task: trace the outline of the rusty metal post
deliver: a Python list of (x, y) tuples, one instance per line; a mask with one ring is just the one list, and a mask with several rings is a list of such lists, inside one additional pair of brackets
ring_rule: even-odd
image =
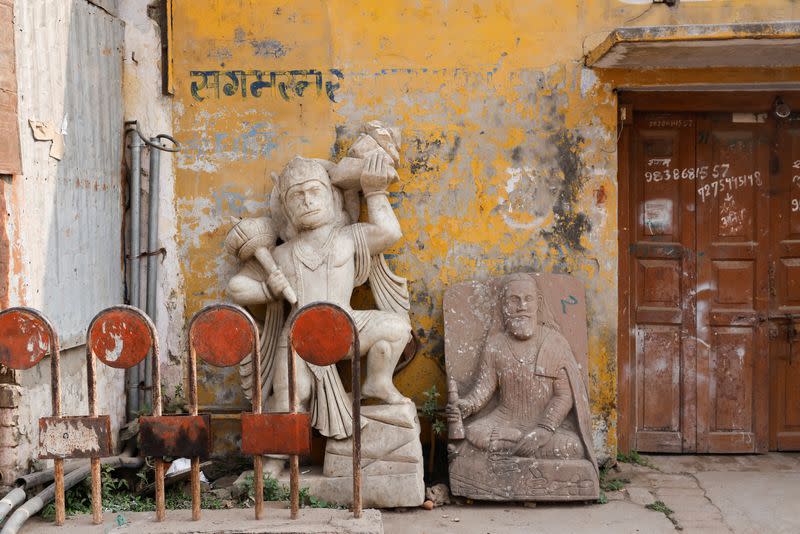
[[(160, 417), (162, 414), (162, 397), (160, 377), (160, 364), (158, 339), (155, 330), (155, 326), (148, 320), (153, 329), (152, 363), (151, 367), (153, 388), (152, 391), (152, 417)], [(156, 505), (156, 521), (160, 522), (164, 521), (166, 515), (165, 506), (165, 482), (164, 484), (165, 472), (163, 457), (157, 457), (154, 461), (154, 473)]]
[[(51, 395), (52, 417), (61, 418), (61, 398), (60, 375), (60, 351), (59, 340), (51, 323), (40, 315), (40, 317), (45, 323), (48, 330), (48, 336), (51, 341), (50, 345), (51, 363)], [(59, 526), (63, 525), (65, 521), (65, 500), (64, 477), (64, 458), (54, 458), (55, 509), (55, 523)]]
[[(291, 519), (297, 519), (299, 515), (299, 456), (293, 453), (290, 457), (290, 497)], [(297, 413), (296, 378), (295, 352), (291, 340), (288, 344), (288, 382), (289, 412), (293, 414)]]
[(361, 491), (362, 487), (361, 454), (361, 427), (360, 422), (361, 384), (360, 361), (360, 343), (355, 325), (353, 323), (354, 335), (352, 361), (352, 388), (353, 406), (352, 408), (353, 416), (353, 512), (354, 518), (361, 518), (362, 514), (362, 500)]
[[(253, 390), (251, 402), (252, 406), (252, 412), (258, 416), (262, 414), (262, 399), (261, 370), (261, 366), (259, 350), (259, 341), (256, 328), (255, 332), (252, 355)], [(263, 492), (263, 456), (259, 454), (253, 456), (254, 474), (255, 514), (255, 519), (258, 520), (262, 518), (264, 505)], [(248, 319), (252, 320), (248, 314)]]
[[(95, 456), (91, 458), (91, 500), (93, 524), (102, 524), (102, 504), (101, 483), (100, 460), (100, 456)], [(89, 417), (97, 417), (96, 365), (96, 361), (92, 351), (91, 343), (87, 339), (86, 349), (87, 371), (88, 403)]]
[[(60, 349), (58, 337), (52, 325), (46, 317), (36, 310), (24, 307), (16, 307), (0, 311), (0, 364), (10, 368), (20, 370), (29, 369), (41, 361), (49, 351), (51, 358), (51, 396), (52, 416), (60, 419), (61, 413), (60, 363)], [(65, 517), (64, 482), (64, 458), (54, 457), (55, 501), (55, 518), (57, 526), (63, 525)]]
[(189, 323), (190, 348), (189, 371), (189, 393), (191, 414), (187, 415), (162, 415), (162, 394), (161, 390), (159, 348), (155, 336), (152, 351), (151, 381), (153, 385), (153, 415), (139, 417), (139, 441), (141, 454), (153, 457), (155, 462), (156, 520), (160, 522), (165, 519), (164, 456), (187, 456), (192, 458), (191, 474), (192, 478), (193, 506), (192, 516), (196, 521), (200, 516), (199, 473), (199, 457), (209, 457), (211, 446), (211, 432), (210, 415), (197, 416), (196, 367), (196, 348), (192, 341), (193, 324), (198, 314)]
[[(49, 331), (51, 355), (51, 393), (52, 417), (61, 417), (61, 398), (60, 375), (60, 350), (59, 341), (54, 329), (50, 323), (42, 316)], [(64, 477), (64, 458), (54, 458), (55, 507), (55, 519), (56, 525), (60, 526), (64, 524), (65, 520), (65, 500)]]
[[(189, 398), (190, 416), (198, 416), (197, 379), (197, 359), (195, 347), (191, 339), (192, 323), (189, 327), (190, 336), (189, 343), (188, 380)], [(199, 457), (193, 456), (191, 459), (191, 469), (190, 482), (192, 501), (192, 521), (198, 521), (201, 517)]]
[[(244, 309), (238, 306), (227, 304), (216, 304), (207, 306), (195, 314), (190, 321), (188, 328), (189, 355), (188, 370), (190, 417), (198, 419), (197, 374), (197, 365), (198, 357), (209, 364), (219, 367), (226, 367), (235, 365), (250, 354), (254, 355), (253, 367), (256, 374), (256, 395), (253, 401), (254, 410), (261, 412), (260, 385), (260, 363), (258, 357), (258, 331), (254, 322)], [(192, 456), (191, 481), (192, 503), (192, 520), (200, 520), (201, 513), (199, 456), (197, 453)], [(256, 493), (256, 517), (258, 518), (263, 508), (263, 468), (260, 456), (254, 460), (254, 489)]]
[[(124, 368), (140, 366), (150, 353), (154, 363), (151, 367), (151, 379), (154, 384), (152, 396), (152, 415), (156, 417), (162, 416), (162, 400), (160, 382), (160, 354), (157, 330), (152, 320), (141, 309), (130, 306), (117, 306), (105, 311), (116, 311), (133, 315), (128, 322), (129, 326), (136, 331), (130, 340), (138, 343), (136, 349), (130, 352), (133, 356), (129, 359), (121, 356), (119, 362), (112, 362), (100, 355), (101, 359), (107, 364), (115, 367)], [(160, 522), (165, 519), (165, 501), (164, 480), (165, 472), (163, 459), (159, 456), (154, 458), (156, 520)], [(140, 441), (144, 430), (143, 417), (139, 417)], [(141, 454), (146, 454), (143, 450)]]
[[(97, 366), (96, 359), (113, 368), (129, 370), (136, 367), (146, 356), (153, 344), (154, 328), (144, 313), (132, 306), (119, 305), (101, 311), (91, 321), (87, 331), (86, 344), (87, 385), (88, 393), (88, 417), (69, 418), (85, 430), (93, 430), (92, 439), (86, 441), (82, 448), (66, 451), (65, 456), (73, 458), (89, 456), (91, 460), (91, 495), (93, 523), (102, 524), (101, 458), (111, 454), (110, 419), (108, 415), (98, 416), (97, 399)], [(44, 430), (51, 432), (49, 426)]]

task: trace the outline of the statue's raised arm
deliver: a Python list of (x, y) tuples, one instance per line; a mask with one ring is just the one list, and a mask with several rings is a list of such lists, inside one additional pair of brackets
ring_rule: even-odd
[(382, 253), (402, 237), (402, 232), (396, 216), (388, 200), (387, 186), (393, 179), (392, 173), (393, 169), (391, 159), (385, 155), (377, 152), (370, 155), (366, 160), (361, 178), (361, 186), (366, 200), (368, 215), (368, 222), (362, 224), (367, 245), (371, 255)]

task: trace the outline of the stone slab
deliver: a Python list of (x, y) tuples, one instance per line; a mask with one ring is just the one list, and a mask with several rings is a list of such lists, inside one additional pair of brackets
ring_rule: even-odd
[(150, 534), (231, 534), (235, 533), (252, 534), (318, 534), (384, 534), (381, 512), (377, 510), (364, 510), (362, 518), (354, 520), (351, 512), (344, 510), (302, 508), (298, 520), (292, 520), (285, 503), (266, 503), (263, 520), (255, 520), (253, 509), (203, 510), (201, 521), (191, 521), (191, 510), (168, 510), (166, 520), (160, 523), (154, 521), (154, 512), (143, 512), (105, 513), (103, 525), (91, 525), (91, 515), (81, 515), (68, 518), (61, 528), (36, 516), (28, 521), (21, 530), (21, 534), (98, 534), (146, 532)]
[[(362, 506), (367, 507), (383, 508), (406, 507), (416, 507), (421, 505), (425, 498), (425, 490), (424, 483), (420, 484), (421, 476), (416, 473), (409, 474), (381, 475), (362, 476)], [(300, 488), (307, 487), (310, 495), (332, 503), (348, 506), (352, 504), (352, 476), (330, 477), (323, 474), (319, 467), (313, 467), (310, 471), (302, 470), (300, 478)], [(289, 485), (288, 475), (285, 470), (279, 479), (282, 484)]]
[[(421, 429), (415, 405), (410, 403), (396, 405), (372, 405), (362, 406), (362, 419), (367, 423), (362, 427), (362, 493), (363, 505), (381, 508), (419, 506), (424, 502), (425, 494), (423, 454), (419, 437)], [(342, 440), (327, 439), (324, 463), (321, 475), (315, 470), (303, 478), (303, 484), (308, 486), (312, 495), (339, 504), (352, 504), (352, 438)]]
[(700, 484), (706, 491), (707, 496), (721, 512), (726, 524), (736, 533), (764, 532), (779, 533), (800, 533), (800, 515), (797, 511), (797, 504), (800, 500), (800, 472), (791, 473), (787, 472), (699, 472), (696, 476)]
[(450, 465), (450, 488), (453, 495), (482, 500), (504, 501), (508, 500), (531, 501), (591, 501), (599, 498), (599, 489), (597, 475), (591, 463), (587, 460), (558, 460), (527, 458), (514, 459), (514, 470), (497, 472), (492, 468), (486, 454), (471, 450), (467, 455), (456, 457)]
[[(454, 495), (484, 500), (559, 501), (596, 500), (599, 496), (598, 475), (590, 457), (584, 451), (592, 448), (588, 394), (586, 390), (588, 349), (585, 292), (581, 281), (569, 275), (517, 273), (511, 275), (457, 284), (447, 288), (444, 299), (445, 352), (448, 381), (448, 415), (458, 418), (459, 409), (464, 415), (464, 430), (451, 426), (449, 473), (451, 490)], [(570, 406), (564, 413), (557, 411), (566, 401), (560, 398), (554, 403), (558, 372), (569, 385)], [(547, 442), (533, 442), (544, 437), (545, 430), (532, 430), (538, 425), (551, 429)], [(553, 428), (547, 425), (545, 412), (556, 414)]]

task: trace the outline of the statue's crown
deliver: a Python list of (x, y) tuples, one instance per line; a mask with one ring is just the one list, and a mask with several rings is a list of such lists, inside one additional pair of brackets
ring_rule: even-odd
[(277, 187), (282, 199), (291, 187), (310, 181), (315, 180), (321, 182), (330, 188), (330, 179), (326, 170), (320, 163), (312, 159), (295, 156), (284, 168), (280, 174), (275, 179), (275, 186)]

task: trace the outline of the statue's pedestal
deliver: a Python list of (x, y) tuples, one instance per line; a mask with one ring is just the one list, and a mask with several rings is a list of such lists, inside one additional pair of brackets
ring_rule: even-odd
[[(402, 474), (398, 475), (381, 475), (363, 476), (362, 481), (362, 501), (364, 508), (378, 508), (415, 507), (421, 505), (424, 500), (424, 485), (419, 482), (423, 479), (413, 474)], [(352, 476), (334, 477), (325, 476), (319, 467), (312, 467), (310, 472), (306, 472), (306, 468), (301, 469), (300, 488), (308, 488), (310, 495), (338, 505), (351, 506), (353, 493)], [(289, 480), (288, 473), (284, 472), (280, 479), (280, 483), (289, 486)]]
[[(415, 405), (410, 403), (399, 405), (362, 406), (362, 416), (366, 423), (362, 430), (362, 498), (364, 508), (412, 507), (421, 505), (425, 499), (424, 469), (421, 443), (419, 439), (420, 427)], [(308, 487), (310, 495), (338, 504), (352, 505), (352, 439), (338, 440), (328, 439), (326, 447), (324, 466), (321, 471), (317, 468), (301, 475), (300, 487)], [(280, 480), (287, 484), (289, 480)]]
[(491, 458), (487, 452), (466, 447), (450, 462), (450, 488), (453, 495), (482, 500), (505, 501), (509, 500), (532, 501), (580, 501), (595, 500), (599, 498), (599, 488), (597, 474), (591, 462), (583, 459), (563, 460), (507, 457), (499, 460)]

